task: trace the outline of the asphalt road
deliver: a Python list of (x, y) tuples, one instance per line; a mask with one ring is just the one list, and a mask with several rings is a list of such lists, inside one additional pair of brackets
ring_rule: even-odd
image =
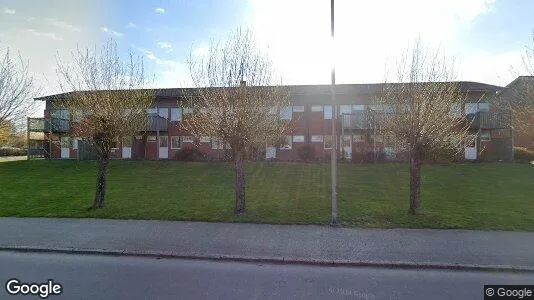
[(158, 259), (134, 257), (116, 257), (61, 254), (0, 252), (0, 280), (3, 286), (0, 295), (0, 299), (40, 299), (36, 296), (17, 297), (6, 294), (6, 282), (12, 278), (16, 278), (23, 282), (46, 282), (49, 278), (61, 284), (64, 292), (60, 295), (51, 295), (46, 299), (483, 299), (483, 284), (534, 284), (534, 273), (497, 273), (435, 270), (413, 270), (307, 266), (289, 265), (277, 265), (170, 259)]

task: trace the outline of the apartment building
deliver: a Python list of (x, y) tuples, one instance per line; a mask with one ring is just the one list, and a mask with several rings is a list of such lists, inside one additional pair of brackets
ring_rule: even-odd
[[(340, 151), (346, 159), (350, 161), (370, 154), (388, 160), (397, 160), (396, 149), (386, 143), (377, 133), (372, 115), (381, 112), (372, 104), (373, 97), (383, 89), (383, 84), (338, 84), (336, 88), (336, 105), (332, 107), (330, 85), (299, 85), (289, 86), (292, 107), (285, 108), (282, 114), (293, 126), (293, 135), (287, 136), (281, 145), (266, 145), (264, 157), (269, 160), (286, 161), (297, 161), (302, 159), (299, 148), (305, 147), (313, 149), (313, 157), (317, 160), (326, 160), (330, 157), (333, 145), (332, 132), (332, 120), (335, 110), (339, 113), (336, 124)], [(134, 136), (118, 140), (113, 150), (112, 157), (126, 159), (176, 159), (180, 152), (187, 148), (195, 148), (201, 151), (207, 159), (216, 160), (224, 158), (227, 145), (211, 137), (193, 137), (182, 126), (183, 117), (194, 112), (186, 105), (179, 88), (156, 90), (156, 104), (148, 109), (149, 121), (146, 128)], [(503, 87), (474, 82), (459, 82), (460, 87), (467, 95), (467, 103), (464, 108), (458, 110), (471, 125), (472, 142), (465, 146), (465, 160), (505, 161), (512, 159), (512, 138), (509, 116), (498, 110), (497, 102), (502, 101)], [(51, 95), (34, 99), (47, 102), (43, 118), (31, 118), (28, 122), (28, 131), (33, 132), (43, 132), (45, 138), (41, 145), (30, 150), (30, 155), (39, 155), (56, 159), (89, 159), (94, 158), (87, 143), (76, 135), (76, 126), (80, 126), (69, 114), (66, 110), (54, 108), (53, 102), (59, 95)]]

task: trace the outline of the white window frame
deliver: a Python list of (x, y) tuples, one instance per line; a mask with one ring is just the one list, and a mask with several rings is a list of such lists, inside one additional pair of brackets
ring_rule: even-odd
[[(323, 140), (323, 148), (326, 149), (331, 149), (334, 147), (332, 147), (334, 142), (333, 140), (333, 136), (331, 135), (324, 135)], [(327, 138), (330, 138), (331, 141), (330, 142), (332, 145), (329, 147), (326, 146), (327, 140)]]
[(305, 136), (303, 135), (296, 135), (292, 137), (292, 142), (295, 143), (295, 142), (300, 143), (305, 142)]
[(147, 142), (157, 142), (157, 137), (153, 135), (149, 135), (148, 137), (147, 135)]
[(292, 136), (285, 136), (285, 144), (281, 144), (280, 147), (281, 150), (291, 150), (292, 148)]
[(194, 143), (194, 136), (182, 136), (182, 143)]
[[(181, 141), (181, 137), (179, 136), (171, 136), (170, 139), (171, 137), (170, 145), (170, 149), (181, 149), (182, 144)], [(173, 139), (174, 139), (177, 138), (178, 140), (178, 148), (174, 147), (173, 146)]]
[(297, 106), (293, 106), (293, 112), (298, 112), (296, 113), (305, 112), (305, 106), (303, 105), (299, 105)]
[(333, 116), (333, 110), (332, 105), (324, 105), (323, 112), (323, 118), (326, 120), (331, 120)]
[[(170, 110), (170, 121), (175, 122), (183, 121), (182, 120), (182, 108), (178, 107), (172, 107)], [(173, 112), (176, 112), (176, 116), (173, 117)]]
[(314, 112), (323, 112), (323, 105), (312, 105), (311, 107), (311, 111)]
[(322, 144), (323, 140), (323, 135), (312, 135), (311, 138), (311, 142), (321, 142)]

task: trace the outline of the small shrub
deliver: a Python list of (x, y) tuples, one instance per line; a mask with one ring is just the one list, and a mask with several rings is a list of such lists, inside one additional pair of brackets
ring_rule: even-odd
[(22, 156), (27, 155), (27, 151), (28, 150), (19, 148), (11, 147), (0, 147), (0, 156)]
[(514, 147), (514, 155), (515, 161), (520, 162), (529, 162), (534, 161), (534, 150), (530, 150), (526, 148), (520, 147)]
[(316, 160), (315, 159), (315, 153), (314, 148), (310, 145), (304, 145), (297, 148), (297, 152), (300, 159), (300, 160), (308, 162)]
[(203, 161), (207, 160), (207, 159), (206, 155), (196, 148), (184, 148), (174, 154), (174, 159), (181, 161)]

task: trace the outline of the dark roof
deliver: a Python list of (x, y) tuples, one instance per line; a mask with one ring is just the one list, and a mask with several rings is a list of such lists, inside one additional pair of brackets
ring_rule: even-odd
[[(386, 83), (374, 83), (370, 84), (336, 84), (336, 94), (368, 94), (374, 94), (382, 90), (385, 84)], [(325, 95), (331, 93), (331, 86), (327, 84), (325, 85), (287, 85), (292, 95)], [(499, 86), (476, 82), (463, 81), (459, 81), (460, 89), (467, 92), (489, 92), (494, 93), (504, 89), (503, 87)], [(183, 89), (181, 88), (165, 88), (161, 89), (147, 89), (155, 92), (158, 99), (173, 98), (180, 98), (185, 90), (195, 90), (192, 88)], [(64, 93), (34, 98), (34, 100), (47, 101), (64, 98), (64, 97), (73, 92)], [(389, 83), (395, 85), (399, 85), (399, 83)], [(434, 83), (426, 83), (430, 85)]]

